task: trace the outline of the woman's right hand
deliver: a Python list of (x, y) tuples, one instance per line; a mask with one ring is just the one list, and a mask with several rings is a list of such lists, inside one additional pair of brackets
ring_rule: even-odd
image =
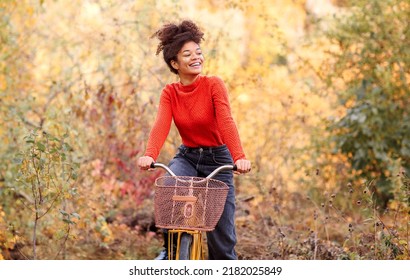
[(143, 156), (138, 159), (138, 166), (143, 170), (148, 170), (153, 162), (154, 162), (154, 159), (152, 157), (148, 156)]

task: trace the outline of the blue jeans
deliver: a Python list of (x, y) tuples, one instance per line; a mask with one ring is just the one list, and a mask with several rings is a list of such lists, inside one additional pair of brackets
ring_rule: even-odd
[[(220, 219), (213, 231), (207, 232), (208, 254), (210, 260), (238, 259), (234, 248), (236, 244), (235, 219), (235, 192), (233, 182), (233, 175), (232, 171), (222, 171), (213, 178), (225, 182), (229, 187), (226, 204)], [(170, 169), (178, 176), (183, 176), (206, 177), (219, 166), (233, 163), (232, 157), (226, 145), (218, 146), (217, 147), (191, 148), (181, 145), (178, 150), (178, 152), (169, 164)]]

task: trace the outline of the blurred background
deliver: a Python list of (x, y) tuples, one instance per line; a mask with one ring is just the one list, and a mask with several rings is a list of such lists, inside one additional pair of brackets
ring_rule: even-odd
[[(410, 0), (201, 0), (0, 0), (0, 259), (153, 259), (162, 247), (162, 237), (153, 221), (153, 184), (162, 171), (142, 172), (137, 168), (136, 159), (144, 153), (146, 140), (155, 116), (161, 90), (168, 83), (177, 81), (177, 77), (168, 70), (161, 55), (155, 56), (157, 41), (149, 37), (163, 24), (188, 19), (195, 21), (206, 32), (202, 47), (206, 59), (204, 74), (221, 76), (228, 88), (232, 109), (246, 154), (253, 164), (252, 173), (236, 176), (238, 255), (239, 259), (409, 259), (410, 213), (409, 183), (410, 151), (409, 81), (410, 77)], [(174, 154), (181, 141), (173, 126), (158, 161), (167, 163)]]

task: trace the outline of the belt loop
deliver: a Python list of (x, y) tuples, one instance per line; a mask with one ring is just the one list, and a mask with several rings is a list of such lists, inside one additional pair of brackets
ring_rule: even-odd
[(188, 150), (188, 146), (187, 148), (186, 146), (182, 144), (180, 147), (182, 153), (184, 156), (187, 152)]

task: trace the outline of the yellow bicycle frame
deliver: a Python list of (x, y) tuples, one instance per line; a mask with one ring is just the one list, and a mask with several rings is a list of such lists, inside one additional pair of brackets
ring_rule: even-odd
[(169, 260), (173, 260), (174, 252), (173, 253), (174, 243), (174, 234), (178, 235), (177, 236), (177, 242), (175, 258), (177, 260), (179, 260), (180, 249), (181, 237), (183, 233), (189, 234), (193, 237), (192, 240), (190, 256), (190, 260), (203, 260), (205, 255), (204, 251), (202, 235), (202, 232), (197, 230), (188, 230), (174, 229), (172, 230), (168, 230), (168, 254)]

